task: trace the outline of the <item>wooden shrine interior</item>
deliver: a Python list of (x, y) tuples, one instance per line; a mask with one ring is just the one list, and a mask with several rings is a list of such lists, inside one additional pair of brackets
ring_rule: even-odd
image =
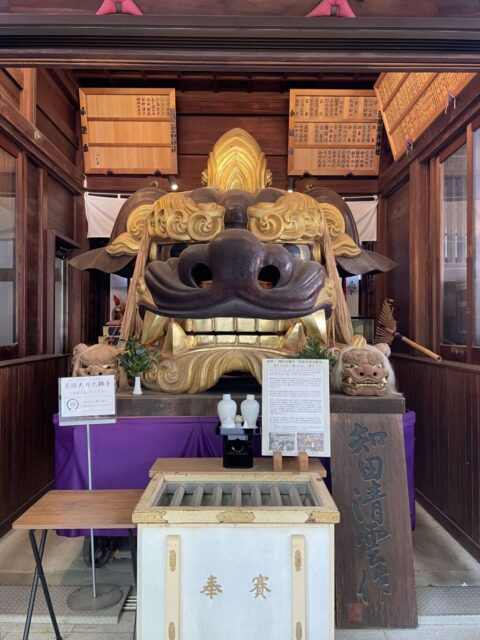
[[(158, 64), (129, 53), (101, 62), (108, 49), (97, 51), (97, 59), (76, 58), (73, 48), (62, 62), (60, 53), (47, 57), (40, 41), (33, 54), (23, 45), (11, 55), (0, 46), (0, 145), (17, 158), (17, 344), (0, 348), (0, 534), (30, 504), (53, 485), (53, 415), (57, 405), (57, 377), (68, 373), (69, 354), (54, 355), (54, 253), (62, 246), (72, 254), (88, 249), (82, 194), (85, 189), (79, 113), (79, 89), (89, 87), (175, 88), (176, 96), (178, 143), (178, 179), (181, 191), (200, 186), (200, 176), (215, 141), (232, 127), (243, 127), (256, 138), (266, 155), (275, 187), (287, 188), (289, 89), (372, 89), (382, 70), (423, 70), (416, 50), (416, 61), (393, 63), (395, 51), (374, 54), (369, 61), (358, 62), (346, 48), (340, 55), (342, 61), (311, 64), (313, 53), (292, 55), (296, 62), (282, 70), (279, 63), (268, 65), (269, 50), (250, 64), (221, 63), (220, 52), (202, 65), (185, 64), (180, 58)], [(439, 278), (440, 242), (435, 242), (439, 213), (438, 158), (459, 141), (473, 134), (470, 125), (480, 118), (480, 76), (467, 86), (452, 109), (433, 123), (414, 145), (413, 151), (395, 161), (385, 135), (382, 144), (379, 177), (302, 177), (295, 182), (299, 192), (312, 186), (327, 186), (345, 196), (379, 195), (377, 251), (397, 261), (398, 268), (377, 278), (369, 312), (377, 316), (385, 296), (395, 299), (399, 331), (436, 351), (440, 346)], [(480, 371), (476, 349), (449, 351), (441, 364), (418, 357), (402, 346), (396, 346), (392, 360), (408, 407), (416, 412), (416, 487), (419, 501), (471, 552), (480, 560)], [(400, 30), (407, 42), (410, 18), (435, 18), (440, 26), (450, 19), (462, 21), (460, 32), (480, 17), (477, 1), (457, 3), (444, 0), (405, 2), (378, 0), (362, 2), (352, 1), (361, 26), (382, 11), (375, 34), (386, 28)], [(95, 342), (107, 313), (106, 278), (70, 270), (68, 352), (79, 342)], [(278, 36), (287, 38), (288, 16), (301, 16), (313, 7), (313, 2), (221, 0), (225, 25), (229, 14), (245, 12), (245, 4), (253, 17), (259, 4), (284, 18)], [(90, 175), (86, 187), (91, 192), (128, 193), (153, 184), (169, 189), (168, 178), (161, 175)], [(459, 58), (460, 36), (431, 69), (455, 71), (475, 71), (476, 42), (473, 35)], [(6, 17), (17, 14), (20, 28), (37, 5), (37, 0), (0, 0), (0, 33), (7, 23)], [(52, 29), (74, 13), (74, 3), (61, 15), (65, 2), (44, 2), (47, 13), (38, 20), (39, 39), (53, 14)], [(213, 0), (179, 2), (185, 15), (213, 13)], [(77, 13), (91, 25), (98, 0), (85, 0)], [(142, 0), (145, 13), (155, 13), (156, 0)], [(425, 54), (424, 71), (437, 53), (433, 49)], [(153, 27), (162, 29), (159, 15), (152, 17)], [(332, 37), (346, 29), (335, 24)], [(384, 21), (401, 13), (403, 20)], [(430, 40), (440, 39), (439, 30)]]

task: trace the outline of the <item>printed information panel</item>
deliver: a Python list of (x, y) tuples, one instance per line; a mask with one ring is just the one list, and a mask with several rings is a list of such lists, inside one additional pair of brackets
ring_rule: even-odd
[(329, 384), (329, 363), (325, 360), (293, 359), (263, 360), (262, 403), (262, 455), (270, 455), (279, 450), (283, 456), (295, 456), (301, 451), (313, 456), (330, 456), (330, 407)]
[(289, 143), (288, 170), (289, 175), (353, 175), (378, 176), (382, 127), (377, 98), (373, 90), (313, 90), (303, 89), (290, 91)]
[(63, 426), (78, 424), (110, 423), (116, 421), (115, 376), (111, 375), (105, 376), (99, 376), (77, 377), (59, 378), (59, 424)]

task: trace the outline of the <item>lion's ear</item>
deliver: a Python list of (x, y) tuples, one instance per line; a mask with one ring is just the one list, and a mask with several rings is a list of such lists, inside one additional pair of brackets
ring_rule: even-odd
[(88, 348), (86, 344), (82, 343), (81, 343), (77, 345), (76, 345), (73, 350), (73, 358), (75, 358), (77, 357)]
[(386, 343), (379, 343), (372, 345), (376, 348), (386, 357), (389, 358), (391, 354), (391, 350), (389, 345)]

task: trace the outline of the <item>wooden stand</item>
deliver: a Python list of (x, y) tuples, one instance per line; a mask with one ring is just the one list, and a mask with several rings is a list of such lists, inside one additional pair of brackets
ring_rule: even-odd
[[(302, 473), (309, 471), (309, 460), (308, 456), (306, 452), (300, 452), (296, 457), (298, 468), (298, 472)], [(282, 452), (277, 450), (273, 454), (273, 472), (283, 472), (283, 459)]]

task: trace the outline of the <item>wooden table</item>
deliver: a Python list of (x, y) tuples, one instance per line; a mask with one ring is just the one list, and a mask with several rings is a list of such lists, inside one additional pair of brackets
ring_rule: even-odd
[[(42, 564), (43, 554), (48, 530), (73, 528), (104, 529), (128, 529), (130, 546), (135, 583), (136, 581), (136, 558), (135, 543), (132, 531), (136, 526), (132, 521), (132, 513), (142, 494), (142, 490), (107, 490), (81, 491), (73, 490), (71, 491), (51, 491), (46, 494), (12, 524), (14, 530), (29, 530), (29, 537), (36, 565), (32, 585), (24, 631), (23, 640), (27, 640), (29, 634), (39, 579), (40, 580), (54, 630), (57, 640), (62, 640), (56, 619)], [(35, 532), (38, 529), (42, 531), (40, 545), (36, 543)]]
[[(216, 473), (214, 472), (223, 473), (269, 473), (273, 472), (273, 459), (269, 457), (263, 458), (254, 458), (254, 463), (253, 467), (248, 469), (236, 468), (223, 468), (223, 458), (158, 458), (150, 469), (149, 474), (151, 478), (158, 473)], [(298, 459), (295, 457), (283, 457), (283, 466), (282, 473), (294, 474), (299, 473), (298, 466)], [(309, 458), (309, 467), (308, 471), (312, 473), (318, 473), (321, 478), (325, 478), (327, 474), (324, 466), (318, 458)]]

